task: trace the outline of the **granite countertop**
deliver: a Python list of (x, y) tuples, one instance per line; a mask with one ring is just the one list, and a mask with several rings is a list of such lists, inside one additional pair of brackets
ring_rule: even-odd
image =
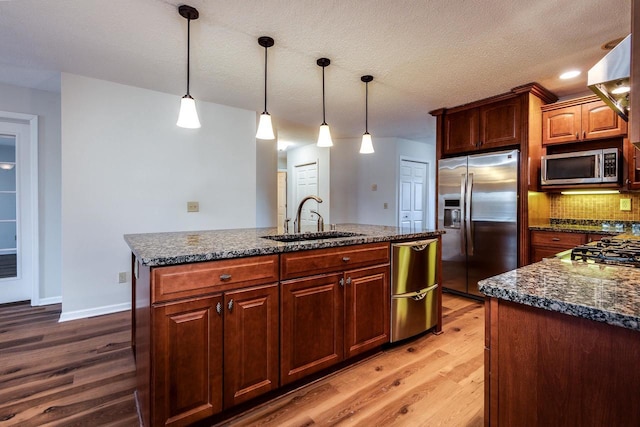
[(547, 258), (540, 262), (528, 265), (478, 282), (480, 292), (488, 296), (610, 324), (640, 331), (640, 268), (587, 263), (557, 258)]
[[(308, 240), (292, 242), (281, 242), (264, 238), (262, 236), (282, 234), (277, 228), (259, 228), (214, 230), (135, 234), (128, 234), (123, 237), (142, 266), (161, 266), (269, 254), (379, 242), (437, 237), (445, 232), (440, 230), (406, 231), (398, 227), (352, 224), (337, 224), (336, 231), (356, 233), (361, 235), (317, 240)], [(305, 232), (312, 232), (316, 230), (301, 230)]]
[(588, 225), (566, 224), (545, 224), (541, 225), (530, 225), (528, 230), (539, 231), (553, 231), (557, 232), (580, 233), (595, 233), (604, 235), (617, 236), (625, 231), (616, 231), (613, 226), (608, 230), (604, 230), (601, 225), (597, 226)]

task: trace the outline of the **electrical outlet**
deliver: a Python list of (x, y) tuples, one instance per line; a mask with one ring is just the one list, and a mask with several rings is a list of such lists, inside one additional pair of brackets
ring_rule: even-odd
[(388, 209), (388, 203), (384, 202), (386, 203), (383, 203), (383, 209)]
[(199, 202), (195, 201), (189, 201), (191, 202), (187, 202), (187, 212), (199, 212)]
[(631, 211), (631, 199), (620, 199), (620, 210), (623, 211)]
[(126, 283), (127, 281), (127, 273), (125, 272), (119, 272), (118, 284), (119, 283)]

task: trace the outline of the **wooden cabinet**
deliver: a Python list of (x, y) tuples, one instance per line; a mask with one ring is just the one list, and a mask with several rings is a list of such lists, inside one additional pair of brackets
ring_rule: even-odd
[[(278, 255), (274, 255), (152, 268), (150, 275), (150, 307), (139, 306), (135, 321), (144, 325), (147, 315), (151, 326), (142, 333), (140, 327), (136, 327), (136, 340), (150, 341), (149, 351), (139, 351), (136, 344), (136, 360), (139, 384), (148, 384), (148, 392), (141, 392), (138, 399), (145, 424), (180, 426), (191, 424), (278, 387), (279, 320), (278, 267)], [(139, 285), (136, 294), (143, 290)]]
[(530, 262), (536, 262), (540, 261), (544, 258), (551, 257), (562, 251), (587, 243), (587, 235), (584, 233), (559, 232), (553, 231), (531, 231), (531, 258)]
[[(353, 247), (324, 249), (282, 255), (282, 276), (297, 278), (281, 282), (281, 384), (287, 384), (329, 367), (345, 359), (375, 348), (389, 342), (389, 300), (390, 296), (389, 277), (389, 243)], [(361, 268), (350, 269), (353, 265)], [(328, 271), (336, 273), (321, 274)]]
[(559, 103), (542, 106), (543, 128), (542, 145), (562, 144), (586, 140), (621, 137), (627, 134), (627, 123), (623, 120), (607, 105), (593, 96), (589, 96)]
[(640, 426), (640, 406), (636, 404), (640, 389), (640, 371), (637, 366), (640, 355), (640, 340), (637, 331), (534, 307), (489, 297), (485, 301), (485, 426)]
[(479, 107), (453, 111), (445, 115), (444, 120), (443, 154), (447, 155), (516, 145), (520, 144), (521, 120), (520, 98), (515, 97), (495, 102)]

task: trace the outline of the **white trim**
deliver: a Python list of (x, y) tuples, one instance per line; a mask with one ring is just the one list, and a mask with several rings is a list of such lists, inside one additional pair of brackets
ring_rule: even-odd
[(74, 311), (71, 312), (61, 313), (59, 320), (59, 322), (64, 322), (74, 320), (87, 318), (102, 315), (131, 310), (131, 303), (121, 303), (112, 305)]
[[(61, 295), (56, 297), (40, 298), (37, 305), (39, 306), (49, 305), (56, 304), (60, 304), (62, 303), (62, 299)], [(35, 306), (36, 304), (33, 303), (33, 300), (31, 306)]]
[(32, 281), (32, 286), (31, 305), (34, 306), (40, 305), (39, 247), (39, 215), (38, 192), (38, 178), (39, 174), (38, 165), (38, 115), (19, 113), (0, 111), (0, 119), (20, 120), (28, 122), (30, 130), (30, 152), (31, 192), (31, 198), (32, 222), (31, 226), (32, 236), (31, 242), (32, 248), (32, 269), (31, 273)]
[[(396, 202), (395, 223), (397, 227), (400, 227), (400, 214), (399, 216), (400, 208), (400, 171), (403, 161), (408, 161), (416, 163), (421, 163), (426, 165), (426, 176), (427, 184), (429, 184), (430, 162), (422, 158), (418, 158), (410, 156), (400, 155), (398, 160), (396, 174)], [(425, 186), (423, 198), (425, 205), (423, 220), (423, 228), (427, 228), (427, 221), (429, 214), (429, 210), (430, 206), (428, 197), (429, 193), (428, 185)]]

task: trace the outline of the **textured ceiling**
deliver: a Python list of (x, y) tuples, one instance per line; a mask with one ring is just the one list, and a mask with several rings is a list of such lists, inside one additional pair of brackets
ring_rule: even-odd
[[(507, 91), (513, 87), (536, 81), (560, 96), (586, 93), (586, 71), (606, 53), (599, 47), (609, 40), (629, 34), (631, 0), (506, 0), (488, 1), (454, 0), (191, 0), (186, 3), (199, 9), (200, 19), (191, 22), (191, 93), (194, 98), (261, 112), (263, 103), (263, 72), (264, 49), (257, 44), (257, 37), (267, 34), (275, 39), (275, 46), (269, 49), (269, 108), (281, 136), (300, 125), (316, 128), (322, 120), (321, 71), (315, 59), (328, 56), (332, 63), (326, 70), (326, 98), (327, 120), (335, 137), (358, 137), (364, 132), (364, 86), (359, 77), (365, 73), (375, 76), (369, 87), (369, 130), (373, 137), (400, 137), (418, 140), (433, 140), (435, 121), (427, 112), (442, 107), (451, 107)], [(51, 90), (58, 84), (57, 72), (68, 72), (169, 93), (179, 97), (185, 94), (186, 22), (176, 11), (182, 1), (166, 0), (0, 0), (0, 82)], [(570, 67), (584, 70), (576, 81), (562, 82), (556, 77)]]

